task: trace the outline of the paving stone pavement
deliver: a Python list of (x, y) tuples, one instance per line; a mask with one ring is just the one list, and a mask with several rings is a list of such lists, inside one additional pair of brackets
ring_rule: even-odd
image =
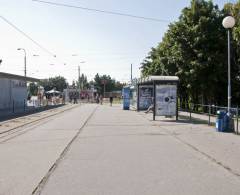
[(151, 121), (151, 115), (129, 111), (124, 111), (118, 106), (111, 107), (105, 105), (100, 106), (83, 128), (82, 131), (57, 166), (49, 175), (39, 192), (44, 195), (57, 194), (118, 195), (131, 195), (188, 194), (239, 194), (240, 188), (240, 159), (239, 155), (240, 143), (239, 137), (233, 134), (217, 133), (214, 128), (201, 124), (192, 124), (187, 121), (183, 121), (175, 122), (170, 119), (160, 118), (156, 121)]

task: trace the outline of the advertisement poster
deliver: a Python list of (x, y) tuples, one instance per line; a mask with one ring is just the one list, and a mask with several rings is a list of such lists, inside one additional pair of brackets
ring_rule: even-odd
[(153, 91), (153, 86), (140, 86), (139, 89), (139, 109), (142, 110), (147, 110), (152, 103)]
[(175, 85), (157, 85), (156, 88), (156, 115), (159, 116), (175, 116), (176, 114), (176, 108), (177, 86)]
[(135, 108), (137, 108), (137, 93), (136, 89), (131, 89), (130, 92), (130, 105), (134, 107)]

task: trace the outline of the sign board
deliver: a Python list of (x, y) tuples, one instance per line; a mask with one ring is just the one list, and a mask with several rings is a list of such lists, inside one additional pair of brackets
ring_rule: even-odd
[(153, 91), (153, 86), (145, 85), (143, 85), (139, 87), (139, 109), (142, 110), (147, 110), (152, 103)]
[(175, 85), (156, 85), (156, 116), (175, 116), (176, 114), (176, 110), (177, 92), (177, 86)]
[(13, 88), (26, 88), (26, 82), (25, 81), (17, 80), (12, 80), (13, 86)]

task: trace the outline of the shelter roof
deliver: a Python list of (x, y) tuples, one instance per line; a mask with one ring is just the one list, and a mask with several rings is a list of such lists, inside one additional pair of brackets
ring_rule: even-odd
[(178, 83), (179, 81), (179, 77), (175, 76), (150, 76), (143, 78), (139, 79), (137, 83), (140, 84), (149, 83), (158, 82), (156, 83), (160, 82), (158, 83), (165, 82), (171, 82)]

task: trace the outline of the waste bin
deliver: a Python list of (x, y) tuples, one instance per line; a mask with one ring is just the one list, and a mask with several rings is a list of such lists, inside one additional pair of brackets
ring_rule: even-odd
[(217, 113), (216, 128), (218, 132), (234, 132), (234, 121), (231, 115), (231, 114), (228, 113), (224, 110), (221, 110), (217, 111)]
[(234, 120), (232, 115), (228, 113), (224, 116), (223, 122), (225, 126), (224, 132), (234, 132)]
[[(224, 132), (225, 128), (226, 129), (224, 121), (224, 116), (227, 114), (225, 110), (218, 110), (217, 113), (216, 128), (217, 131), (220, 132)], [(225, 118), (226, 120), (226, 117)]]

